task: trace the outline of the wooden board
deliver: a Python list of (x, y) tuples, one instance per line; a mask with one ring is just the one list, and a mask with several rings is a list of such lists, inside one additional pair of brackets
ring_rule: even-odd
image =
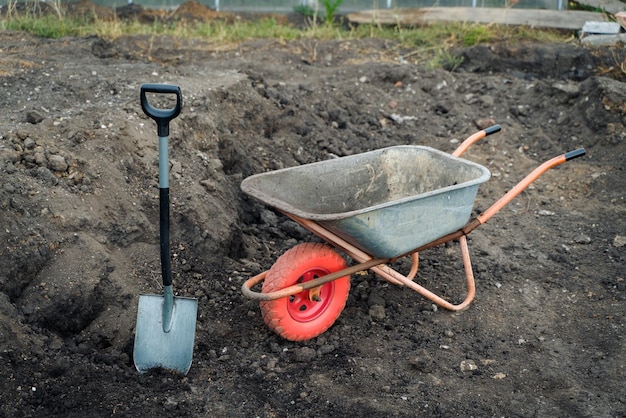
[(484, 8), (452, 7), (434, 7), (432, 8), (381, 10), (371, 10), (347, 14), (347, 18), (351, 23), (411, 26), (420, 26), (438, 22), (461, 22), (526, 26), (540, 28), (548, 28), (578, 30), (588, 21), (597, 21), (601, 22), (608, 21), (607, 16), (601, 13), (582, 11), (566, 11), (526, 9)]

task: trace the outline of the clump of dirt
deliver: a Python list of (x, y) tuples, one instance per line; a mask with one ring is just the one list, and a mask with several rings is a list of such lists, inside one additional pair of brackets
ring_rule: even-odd
[[(17, 32), (1, 32), (0, 80), (6, 93), (0, 96), (0, 313), (0, 414), (10, 416), (242, 416), (625, 416), (625, 283), (626, 84), (600, 68), (606, 57), (624, 61), (624, 49), (606, 47), (591, 50), (575, 45), (516, 44), (458, 50), (465, 63), (453, 72), (407, 61), (399, 45), (379, 39), (330, 41), (306, 40), (278, 43), (266, 39), (225, 47), (206, 40), (130, 37), (107, 41), (95, 37), (48, 40)], [(550, 170), (489, 221), (467, 236), (477, 283), (477, 298), (465, 312), (449, 313), (407, 288), (396, 286), (369, 272), (355, 274), (343, 313), (329, 330), (310, 340), (291, 343), (266, 328), (257, 302), (246, 299), (240, 289), (245, 280), (270, 268), (279, 256), (299, 243), (320, 240), (284, 215), (240, 192), (241, 181), (252, 174), (355, 154), (393, 145), (418, 144), (453, 153), (463, 138), (492, 123), (499, 123), (503, 130), (474, 144), (463, 157), (489, 168), (492, 178), (480, 188), (473, 215), (485, 210), (539, 164), (561, 154), (584, 146), (587, 155)], [(199, 308), (193, 364), (187, 377), (161, 370), (139, 375), (131, 360), (139, 294), (160, 292), (157, 126), (142, 113), (138, 100), (142, 82), (179, 84), (184, 96), (184, 111), (170, 124), (171, 245), (176, 294), (197, 298)], [(421, 252), (416, 282), (458, 304), (465, 296), (465, 276), (458, 244), (450, 243)], [(400, 259), (392, 267), (408, 273), (409, 260)]]

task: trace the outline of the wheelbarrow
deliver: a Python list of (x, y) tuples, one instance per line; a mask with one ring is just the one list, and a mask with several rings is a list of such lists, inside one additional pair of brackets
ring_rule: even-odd
[[(291, 248), (278, 258), (271, 268), (247, 280), (242, 286), (243, 295), (259, 302), (264, 321), (269, 328), (287, 340), (298, 341), (310, 339), (324, 333), (340, 315), (346, 303), (350, 287), (350, 275), (369, 270), (391, 283), (408, 287), (439, 306), (454, 311), (465, 310), (475, 298), (475, 283), (466, 236), (473, 230), (487, 221), (546, 171), (567, 161), (586, 154), (582, 148), (561, 155), (544, 162), (484, 212), (470, 219), (479, 186), (490, 178), (490, 172), (485, 167), (459, 157), (475, 142), (502, 129), (498, 124), (470, 135), (451, 155), (429, 147), (411, 145), (395, 146), (350, 156), (257, 174), (244, 179), (241, 185), (242, 191), (281, 212), (322, 239), (326, 243), (304, 243)], [(459, 242), (466, 277), (467, 295), (461, 303), (455, 304), (432, 292), (414, 281), (419, 265), (419, 252), (454, 240)], [(403, 257), (411, 257), (411, 268), (405, 276), (389, 265)], [(337, 250), (354, 260), (356, 264), (349, 266)], [(261, 292), (251, 290), (262, 282)]]

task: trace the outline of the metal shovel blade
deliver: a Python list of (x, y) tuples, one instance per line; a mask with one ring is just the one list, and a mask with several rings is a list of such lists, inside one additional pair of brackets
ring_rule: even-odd
[[(193, 353), (197, 313), (197, 300), (192, 298), (176, 297), (171, 299), (171, 305), (168, 309), (167, 292), (165, 296), (155, 295), (141, 295), (139, 299), (134, 348), (134, 360), (136, 368), (140, 373), (144, 373), (152, 369), (161, 368), (187, 374), (191, 366)], [(165, 321), (170, 323), (164, 325), (164, 311), (166, 317)], [(171, 320), (166, 318), (171, 315)]]

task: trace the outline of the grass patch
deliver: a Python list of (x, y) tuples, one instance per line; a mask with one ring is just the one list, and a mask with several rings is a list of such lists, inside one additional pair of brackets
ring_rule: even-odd
[(61, 14), (41, 13), (40, 15), (32, 14), (23, 15), (13, 12), (9, 11), (0, 22), (0, 29), (5, 30), (23, 31), (40, 37), (51, 38), (58, 38), (68, 36), (82, 36), (90, 34), (91, 28), (83, 22), (80, 22), (74, 19), (66, 19)]
[[(165, 35), (177, 38), (200, 38), (227, 44), (237, 43), (249, 40), (267, 38), (285, 41), (304, 39), (333, 40), (342, 39), (382, 38), (398, 42), (398, 47), (408, 52), (403, 55), (425, 60), (437, 67), (454, 68), (460, 64), (449, 51), (456, 47), (469, 47), (485, 43), (528, 41), (562, 43), (572, 39), (572, 35), (565, 32), (518, 27), (461, 23), (443, 23), (414, 28), (397, 26), (367, 25), (352, 26), (335, 23), (313, 24), (306, 28), (297, 28), (287, 24), (282, 24), (272, 17), (252, 21), (244, 19), (214, 20), (197, 22), (181, 20), (156, 19), (153, 23), (141, 23), (137, 20), (115, 18), (103, 20), (94, 15), (71, 17), (64, 9), (62, 3), (53, 1), (51, 6), (47, 3), (32, 3), (29, 9), (18, 10), (17, 3), (9, 3), (3, 11), (0, 21), (0, 30), (24, 31), (37, 36), (49, 38), (76, 37), (95, 35), (111, 40), (124, 36), (141, 35)], [(329, 0), (330, 4), (341, 3)]]

